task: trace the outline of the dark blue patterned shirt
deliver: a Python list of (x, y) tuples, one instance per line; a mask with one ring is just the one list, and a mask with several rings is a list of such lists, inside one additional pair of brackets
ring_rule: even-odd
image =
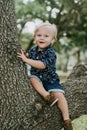
[(43, 62), (45, 64), (46, 68), (42, 70), (43, 69), (39, 69), (32, 67), (31, 68), (30, 72), (32, 76), (33, 75), (34, 75), (38, 77), (38, 79), (39, 77), (41, 81), (53, 83), (54, 81), (59, 80), (58, 76), (56, 72), (56, 64), (55, 66), (56, 62), (56, 55), (54, 50), (51, 46), (51, 45), (47, 47), (40, 51), (38, 51), (37, 46), (35, 46), (28, 51), (29, 55), (30, 58), (34, 60), (39, 60)]

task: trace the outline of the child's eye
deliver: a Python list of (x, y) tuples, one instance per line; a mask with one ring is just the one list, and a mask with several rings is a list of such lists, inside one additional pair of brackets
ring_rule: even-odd
[(50, 37), (47, 35), (45, 35), (45, 37)]
[(37, 34), (38, 37), (41, 37), (41, 34)]

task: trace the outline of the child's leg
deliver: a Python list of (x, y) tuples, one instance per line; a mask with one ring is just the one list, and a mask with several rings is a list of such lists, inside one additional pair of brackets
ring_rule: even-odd
[(62, 113), (63, 118), (64, 122), (64, 130), (73, 130), (72, 123), (69, 117), (68, 105), (65, 97), (63, 94), (63, 93), (58, 92), (54, 92), (55, 99), (56, 98), (58, 98), (59, 99), (57, 103), (58, 103), (58, 106)]
[(30, 81), (32, 85), (35, 89), (45, 100), (46, 101), (47, 101), (51, 108), (58, 100), (58, 98), (55, 98), (53, 94), (48, 92), (49, 91), (46, 91), (43, 85), (39, 80), (40, 79), (34, 78), (36, 77), (32, 77), (31, 76)]
[(56, 98), (58, 98), (58, 103), (57, 101), (58, 106), (62, 113), (63, 119), (65, 120), (69, 119), (69, 115), (68, 106), (66, 99), (63, 93), (59, 92), (54, 92), (55, 99)]
[(35, 89), (41, 96), (45, 97), (50, 94), (48, 93), (50, 92), (48, 92), (44, 89), (43, 85), (38, 79), (34, 77), (30, 77), (30, 81), (32, 85)]

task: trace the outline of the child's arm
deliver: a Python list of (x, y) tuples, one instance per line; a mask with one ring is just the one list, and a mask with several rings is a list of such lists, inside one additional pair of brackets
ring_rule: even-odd
[(20, 58), (25, 62), (31, 66), (38, 69), (45, 69), (46, 67), (42, 61), (30, 59), (26, 57), (23, 50), (21, 48), (21, 53), (18, 53), (18, 57)]

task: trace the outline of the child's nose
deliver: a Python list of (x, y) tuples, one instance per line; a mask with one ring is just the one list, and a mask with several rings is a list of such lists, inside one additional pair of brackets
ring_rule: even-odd
[(41, 39), (44, 39), (44, 36), (41, 36)]

